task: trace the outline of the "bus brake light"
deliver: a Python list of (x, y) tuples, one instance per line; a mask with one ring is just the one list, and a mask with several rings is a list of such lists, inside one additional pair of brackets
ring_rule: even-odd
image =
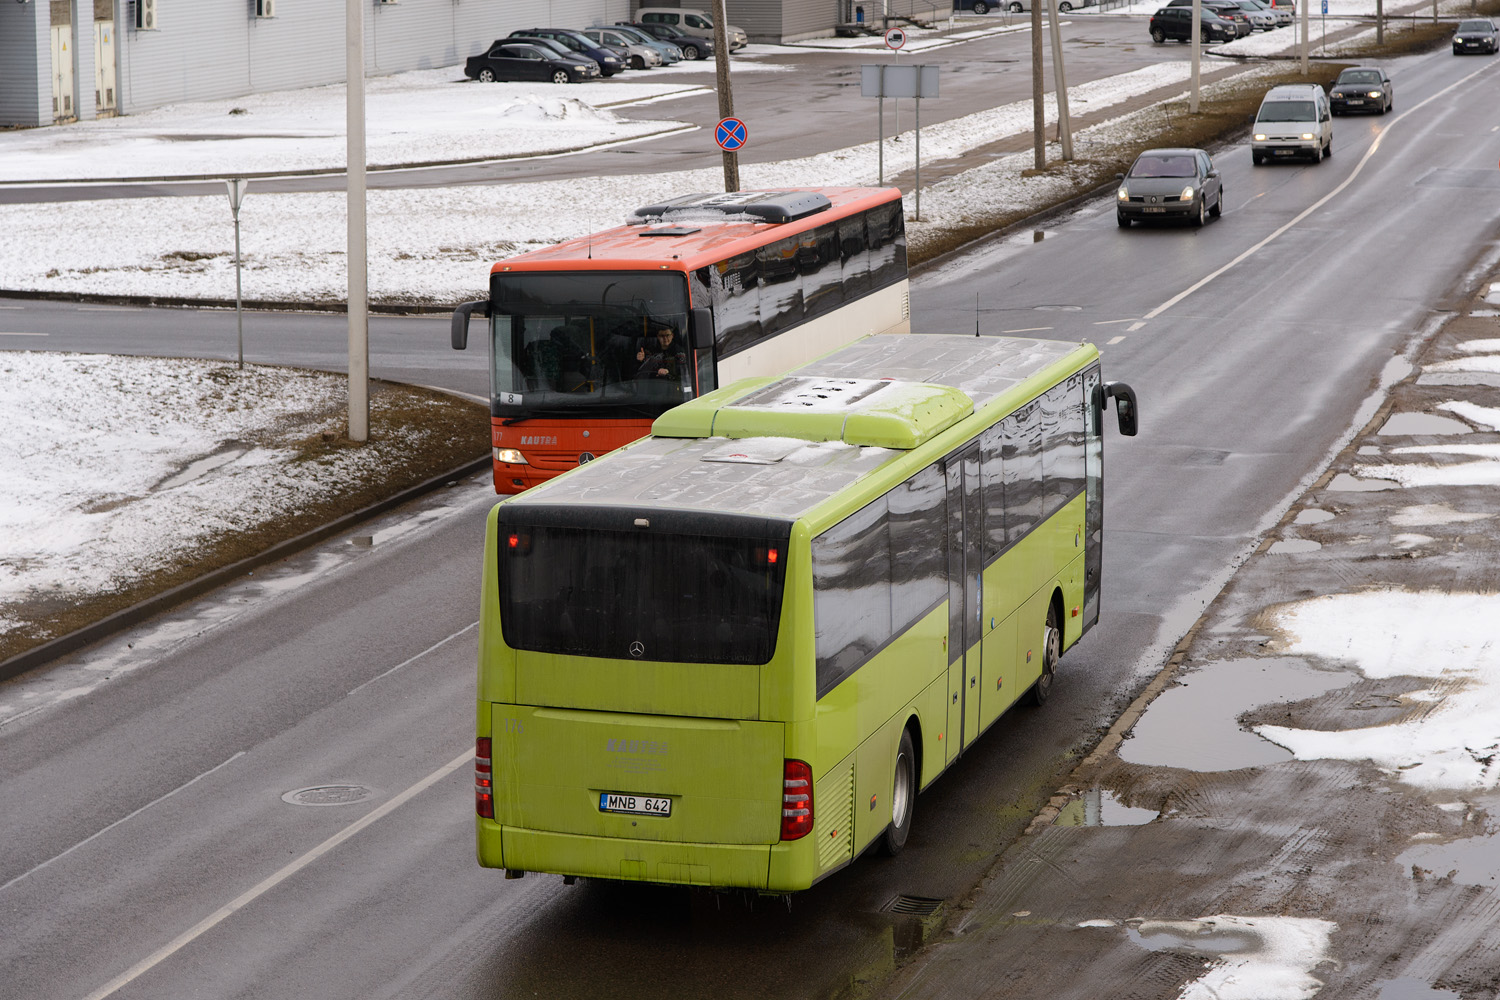
[(475, 770), (475, 803), (477, 815), (483, 818), (494, 819), (494, 811), (492, 776), (492, 741), (490, 737), (479, 737), (476, 741)]
[(781, 832), (781, 841), (798, 840), (811, 832), (814, 820), (811, 772), (808, 764), (799, 760), (787, 759), (784, 763), (784, 787)]

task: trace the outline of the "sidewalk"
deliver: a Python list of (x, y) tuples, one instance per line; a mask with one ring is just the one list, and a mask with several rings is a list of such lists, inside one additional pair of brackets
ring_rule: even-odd
[(1496, 996), (1500, 989), (1500, 852), (1491, 815), (1500, 807), (1500, 595), (1500, 545), (1494, 527), (1500, 508), (1500, 312), (1483, 295), (1499, 271), (1485, 279), (1465, 310), (1430, 336), (1413, 334), (1409, 367), (1358, 432), (1192, 629), (1163, 670), (973, 894), (949, 915), (941, 935), (879, 995), (940, 1000), (1171, 996), (1225, 1000), (1302, 1000), (1311, 996), (1403, 1000)]

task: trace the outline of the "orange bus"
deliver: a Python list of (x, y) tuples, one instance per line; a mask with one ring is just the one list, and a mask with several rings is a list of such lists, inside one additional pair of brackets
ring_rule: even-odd
[(471, 314), (488, 317), (494, 482), (497, 493), (516, 494), (649, 433), (653, 418), (672, 407), (740, 378), (786, 371), (869, 333), (909, 333), (908, 275), (901, 195), (898, 189), (822, 188), (690, 195), (640, 208), (623, 225), (493, 264), (489, 298), (462, 304), (452, 314), (452, 347), (466, 349)]

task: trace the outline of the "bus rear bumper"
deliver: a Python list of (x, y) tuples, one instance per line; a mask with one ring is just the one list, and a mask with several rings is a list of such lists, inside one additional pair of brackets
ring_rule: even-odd
[(772, 887), (769, 880), (773, 853), (782, 853), (784, 845), (738, 845), (670, 843), (557, 833), (512, 827), (480, 819), (476, 829), (477, 860), (481, 866), (601, 879), (783, 891), (794, 887)]

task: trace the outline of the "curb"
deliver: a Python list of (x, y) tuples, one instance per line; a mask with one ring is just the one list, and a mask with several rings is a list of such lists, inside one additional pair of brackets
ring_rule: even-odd
[(0, 681), (8, 680), (50, 661), (138, 624), (157, 614), (189, 601), (251, 570), (294, 554), (346, 529), (454, 481), (488, 469), (493, 459), (487, 456), (429, 479), (392, 496), (274, 545), (262, 552), (211, 571), (198, 578), (176, 586), (65, 635), (55, 638), (0, 662)]
[[(145, 308), (202, 308), (235, 309), (238, 303), (231, 299), (136, 295), (105, 295), (80, 292), (0, 289), (0, 297), (39, 301), (82, 302), (133, 306)], [(243, 300), (240, 304), (245, 310), (264, 311), (334, 313), (347, 313), (347, 301), (327, 301)], [(371, 303), (367, 305), (367, 312), (385, 315), (446, 314), (452, 311), (452, 305), (429, 303)]]

